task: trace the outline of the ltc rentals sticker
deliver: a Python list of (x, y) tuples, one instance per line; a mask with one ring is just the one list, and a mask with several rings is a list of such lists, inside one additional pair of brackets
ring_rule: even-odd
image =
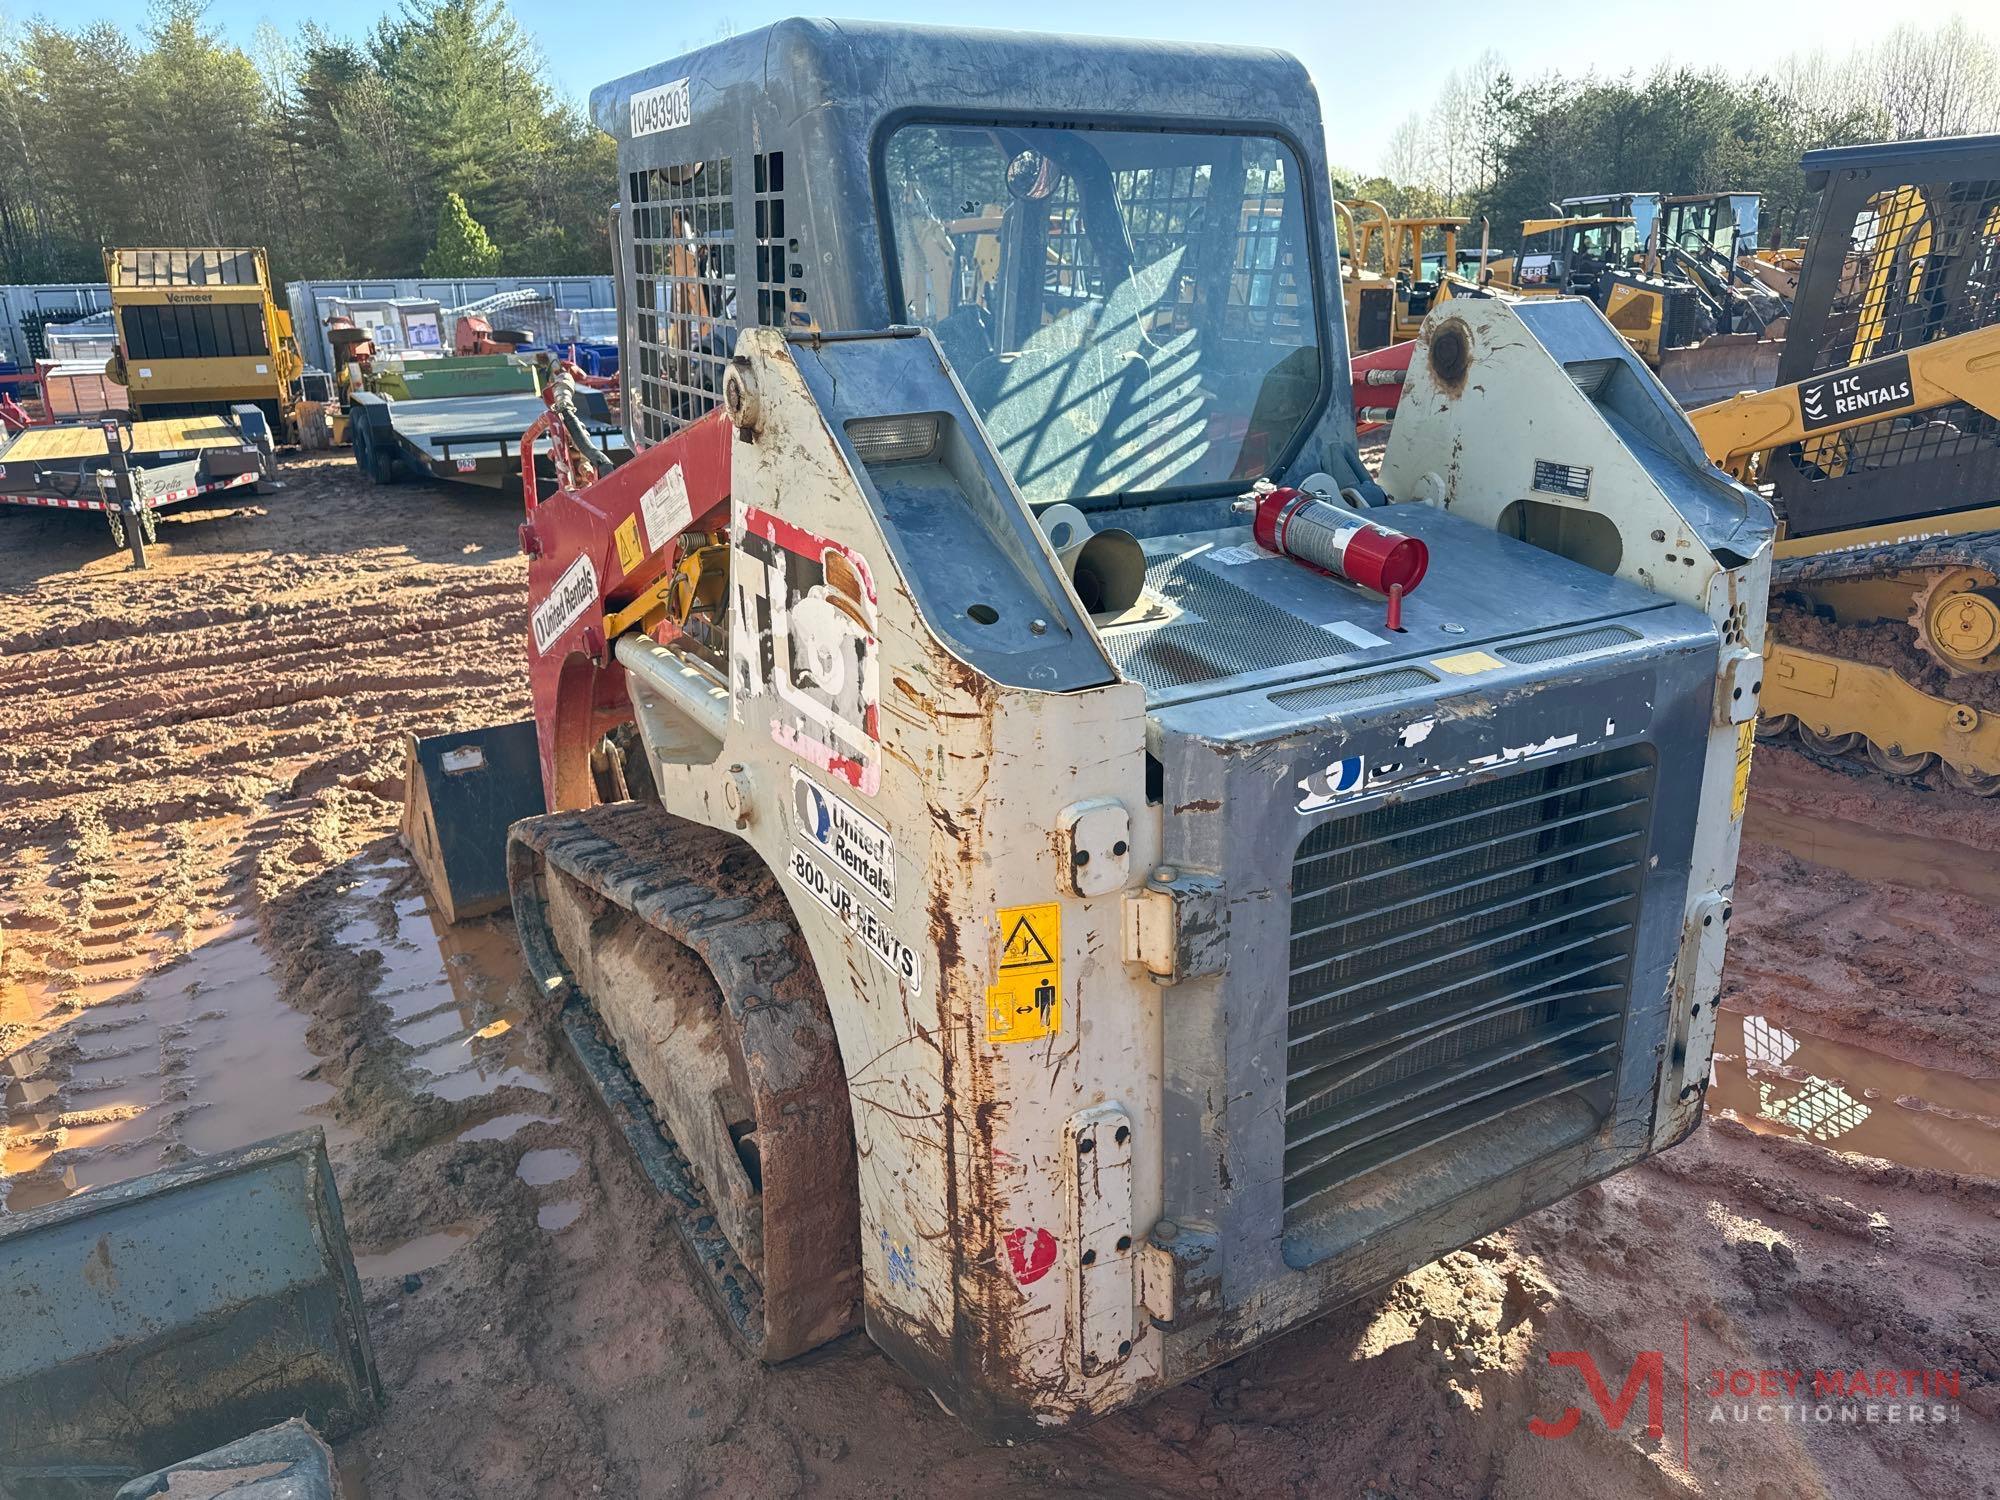
[(921, 965), (919, 956), (890, 929), (884, 920), (822, 866), (809, 852), (794, 846), (786, 869), (790, 877), (844, 924), (855, 938), (915, 997), (921, 995)]
[(1001, 949), (996, 981), (987, 991), (987, 1040), (993, 1044), (1027, 1041), (1058, 1034), (1062, 1021), (1060, 905), (1049, 903), (1000, 909), (998, 915)]

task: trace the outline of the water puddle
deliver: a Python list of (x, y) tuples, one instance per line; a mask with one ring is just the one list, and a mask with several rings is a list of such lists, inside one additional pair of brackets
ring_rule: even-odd
[(462, 1245), (469, 1241), (481, 1226), (477, 1221), (464, 1221), (416, 1238), (380, 1252), (358, 1252), (353, 1256), (356, 1272), (361, 1279), (398, 1277), (425, 1272), (440, 1264)]
[(510, 1139), (522, 1129), (530, 1125), (554, 1123), (553, 1117), (531, 1113), (504, 1113), (474, 1125), (460, 1132), (456, 1139), (463, 1142), (486, 1141), (503, 1142)]
[(1914, 1167), (2000, 1177), (2000, 1079), (1979, 1079), (1918, 1066), (1774, 1024), (1760, 1016), (1745, 1016), (1725, 1010), (1718, 1017), (1713, 1076), (1706, 1107), (1712, 1112), (1730, 1112), (1755, 1131), (1812, 1139), (1839, 1151), (1873, 1156)]
[[(168, 967), (137, 977), (171, 935), (121, 932), (107, 914), (152, 912), (154, 900), (136, 879), (126, 888), (90, 892), (81, 955), (63, 975), (69, 991), (60, 1007), (48, 981), (0, 985), (0, 1022), (27, 1024), (38, 1035), (0, 1059), (0, 1211), (28, 1209), (90, 1187), (143, 1175), (188, 1152), (208, 1154), (318, 1123), (336, 1150), (353, 1136), (331, 1118), (332, 1087), (311, 1076), (320, 1062), (305, 1041), (310, 1018), (287, 1004), (250, 920), (236, 916), (194, 934), (190, 953)], [(385, 899), (407, 880), (408, 865), (392, 857), (357, 870), (335, 938), (352, 950), (379, 953), (384, 967), (375, 989), (428, 1092), (444, 1100), (475, 1100), (509, 1085), (548, 1095), (552, 1087), (535, 1069), (524, 1015), (506, 1005), (524, 970), (509, 927), (488, 921), (446, 926), (433, 915), (421, 893)]]
[(193, 1097), (201, 1103), (183, 1122), (182, 1139), (196, 1153), (209, 1154), (317, 1122), (327, 1129), (330, 1147), (346, 1141), (351, 1133), (331, 1120), (326, 1109), (335, 1094), (331, 1086), (306, 1077), (319, 1061), (306, 1042), (307, 1016), (287, 1004), (247, 923), (237, 923), (224, 938), (196, 950), (187, 963), (165, 977), (178, 979), (192, 1016), (183, 1034), (169, 1042), (168, 1051), (193, 1082)]
[(581, 1161), (575, 1153), (564, 1149), (542, 1149), (525, 1152), (516, 1166), (517, 1177), (530, 1186), (543, 1186), (562, 1181), (574, 1176), (581, 1169)]
[(337, 941), (354, 950), (378, 953), (384, 966), (374, 994), (392, 1014), (391, 1035), (411, 1049), (407, 1061), (421, 1076), (423, 1090), (449, 1102), (472, 1099), (506, 1085), (549, 1093), (549, 1085), (530, 1067), (524, 1017), (504, 1004), (524, 971), (510, 928), (475, 920), (454, 926), (441, 921), (420, 892), (397, 899), (386, 921), (377, 902), (409, 868), (399, 861), (363, 869), (361, 881), (348, 895), (357, 913), (336, 932)]
[(503, 1087), (518, 1087), (549, 1095), (553, 1090), (545, 1078), (524, 1068), (509, 1067), (491, 1072), (474, 1069), (441, 1078), (427, 1086), (427, 1092), (442, 1100), (457, 1102), (485, 1095)]
[(25, 1213), (67, 1197), (78, 1191), (80, 1186), (73, 1169), (65, 1169), (60, 1173), (5, 1183), (4, 1208), (10, 1212)]
[(556, 1233), (568, 1227), (580, 1217), (582, 1210), (581, 1201), (566, 1200), (544, 1205), (537, 1211), (537, 1225), (547, 1232)]
[(0, 1157), (0, 1193), (8, 1210), (21, 1211), (90, 1188), (156, 1171), (182, 1150), (207, 1155), (317, 1123), (335, 1145), (350, 1135), (329, 1116), (333, 1089), (308, 1077), (319, 1061), (305, 1042), (308, 1018), (286, 1003), (249, 920), (239, 918), (200, 933), (187, 957), (89, 1005), (10, 1057), (6, 1105), (6, 1149)]
[(1752, 798), (1744, 819), (1744, 836), (1780, 846), (1804, 860), (1832, 868), (1857, 878), (1928, 890), (1945, 890), (2000, 905), (2000, 854), (1915, 834), (1773, 807)]
[(449, 1007), (423, 1018), (397, 1026), (393, 1031), (397, 1038), (416, 1048), (424, 1048), (436, 1042), (464, 1035), (464, 1020), (456, 1008)]
[(364, 1443), (347, 1444), (349, 1451), (345, 1456), (336, 1458), (340, 1500), (371, 1500), (370, 1482), (372, 1465), (371, 1456)]

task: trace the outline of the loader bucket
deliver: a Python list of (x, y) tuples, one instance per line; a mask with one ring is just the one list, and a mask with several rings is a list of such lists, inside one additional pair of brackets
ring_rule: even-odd
[(412, 735), (406, 740), (405, 803), (400, 836), (446, 922), (454, 922), (508, 908), (507, 830), (518, 819), (543, 814), (545, 807), (534, 720), (418, 739)]
[(58, 1497), (108, 1494), (125, 1480), (302, 1414), (332, 1440), (372, 1421), (381, 1397), (344, 1226), (321, 1131), (315, 1129), (286, 1135), (73, 1197), (0, 1223), (0, 1494)]
[(1760, 338), (1751, 333), (1714, 336), (1698, 344), (1664, 351), (1658, 377), (1685, 412), (1733, 397), (1743, 392), (1770, 390), (1775, 384), (1784, 341)]

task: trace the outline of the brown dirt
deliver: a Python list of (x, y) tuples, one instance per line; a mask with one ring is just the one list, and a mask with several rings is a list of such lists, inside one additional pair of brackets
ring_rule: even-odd
[[(327, 1123), (390, 1406), (340, 1453), (354, 1496), (922, 1495), (1837, 1496), (2000, 1494), (2000, 1194), (1986, 1121), (2000, 1121), (1991, 906), (1981, 882), (2000, 879), (2000, 807), (1859, 778), (1760, 749), (1734, 937), (1716, 1119), (1669, 1156), (1571, 1198), (1157, 1400), (1076, 1434), (1007, 1450), (980, 1446), (858, 1334), (777, 1370), (744, 1365), (696, 1289), (648, 1186), (526, 1010), (507, 921), (438, 929), (393, 841), (402, 736), (520, 715), (521, 568), (504, 502), (427, 488), (372, 489), (339, 461), (289, 464), (287, 490), (250, 506), (169, 516), (155, 570), (135, 575), (85, 517), (0, 513), (0, 916), (7, 928), (0, 1047), (11, 1207), (304, 1119)], [(1962, 1371), (1961, 1420), (1942, 1428), (1743, 1421), (1699, 1397), (1715, 1367)], [(1554, 1353), (1587, 1350), (1615, 1389), (1641, 1350), (1665, 1356), (1664, 1436), (1643, 1434), (1644, 1404), (1613, 1434)], [(1926, 1166), (1840, 1154), (1842, 1137), (1862, 1114), (1926, 1136)], [(1545, 1441), (1526, 1425), (1576, 1405), (1584, 1417), (1571, 1437)], [(1860, 831), (1800, 855), (1801, 827), (1819, 818)], [(1683, 1442), (1683, 1337), (1694, 1388)]]
[(1769, 618), (1770, 627), (1779, 640), (1804, 649), (1888, 668), (1928, 693), (1955, 702), (1969, 704), (1986, 712), (2000, 712), (2000, 674), (1986, 673), (1954, 675), (1918, 645), (1915, 629), (1904, 620), (1847, 625), (1816, 613), (1796, 599), (1774, 598)]

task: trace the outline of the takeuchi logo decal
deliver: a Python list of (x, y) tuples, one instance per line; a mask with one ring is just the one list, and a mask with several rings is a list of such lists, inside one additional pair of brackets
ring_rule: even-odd
[[(1907, 1368), (1834, 1362), (1819, 1368), (1720, 1366), (1695, 1374), (1690, 1323), (1685, 1323), (1676, 1380), (1665, 1349), (1638, 1350), (1622, 1373), (1616, 1392), (1590, 1350), (1550, 1350), (1546, 1358), (1553, 1369), (1572, 1371), (1596, 1416), (1608, 1431), (1624, 1431), (1629, 1422), (1641, 1423), (1646, 1438), (1666, 1439), (1673, 1384), (1679, 1387), (1680, 1448), (1685, 1461), (1691, 1453), (1691, 1433), (1695, 1423), (1867, 1427), (1891, 1425), (1922, 1429), (1962, 1423), (1963, 1372), (1954, 1368), (1919, 1367)], [(1533, 1415), (1527, 1425), (1532, 1434), (1551, 1442), (1569, 1437), (1587, 1419), (1584, 1407), (1570, 1404), (1552, 1418)]]

